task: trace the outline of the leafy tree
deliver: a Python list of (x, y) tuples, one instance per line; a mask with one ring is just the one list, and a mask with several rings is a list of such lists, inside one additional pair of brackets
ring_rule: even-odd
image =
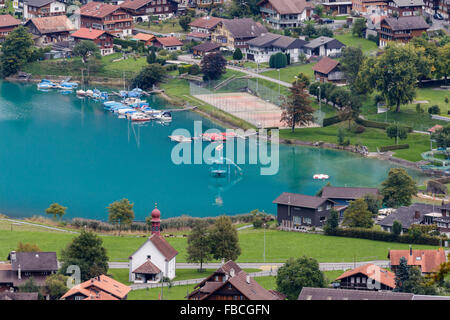
[(320, 4), (319, 4), (314, 7), (314, 11), (320, 18), (323, 14), (324, 10), (324, 6)]
[(191, 232), (188, 237), (187, 242), (187, 261), (191, 263), (200, 263), (200, 271), (203, 271), (203, 263), (208, 262), (211, 258), (211, 247), (209, 241), (209, 237), (208, 224), (202, 220), (198, 220), (193, 227)]
[(22, 66), (29, 61), (32, 56), (34, 43), (28, 30), (23, 26), (19, 26), (9, 33), (6, 37), (4, 42), (2, 43), (0, 59), (1, 73), (3, 77), (9, 76), (13, 74), (17, 73)]
[(297, 75), (297, 76), (295, 81), (292, 83), (296, 83), (301, 82), (305, 84), (305, 87), (309, 87), (310, 85), (310, 80), (308, 76), (301, 72)]
[(188, 31), (189, 29), (189, 25), (191, 22), (191, 17), (188, 15), (186, 15), (179, 18), (179, 24), (184, 31)]
[(46, 214), (51, 215), (53, 215), (53, 219), (57, 220), (56, 219), (56, 217), (59, 217), (60, 220), (65, 214), (67, 209), (68, 208), (53, 202), (46, 210)]
[(351, 125), (351, 121), (356, 120), (359, 116), (360, 112), (360, 108), (362, 107), (361, 99), (357, 96), (353, 95), (348, 91), (344, 89), (340, 88), (336, 88), (332, 93), (331, 97), (336, 103), (340, 108), (338, 114), (341, 120), (348, 120), (348, 128), (350, 131)]
[(143, 68), (140, 72), (132, 81), (132, 86), (141, 88), (144, 90), (148, 90), (153, 88), (153, 85), (156, 85), (164, 79), (166, 72), (162, 65), (158, 63), (153, 63)]
[(362, 65), (364, 61), (365, 57), (360, 47), (347, 46), (343, 49), (343, 53), (342, 57), (340, 61), (342, 71), (344, 72), (346, 81), (348, 84), (352, 92), (356, 92), (358, 90), (355, 86), (355, 81), (357, 80), (358, 74)]
[(372, 194), (367, 194), (363, 196), (363, 198), (367, 205), (368, 209), (372, 214), (373, 216), (377, 216), (378, 212), (382, 205), (381, 199), (376, 195)]
[(303, 287), (314, 287), (323, 288), (326, 284), (325, 275), (319, 270), (319, 263), (315, 259), (304, 256), (296, 259), (291, 258), (281, 267), (278, 270), (276, 281), (278, 291), (286, 295), (288, 300), (297, 300), (300, 293)]
[(240, 48), (236, 48), (236, 49), (233, 54), (233, 60), (241, 60), (243, 57), (242, 50), (241, 52)]
[(371, 228), (373, 225), (372, 213), (368, 209), (367, 203), (362, 199), (357, 199), (353, 201), (350, 201), (347, 209), (345, 210), (343, 224), (350, 227), (361, 228)]
[(307, 36), (309, 39), (312, 38), (316, 37), (316, 34), (317, 32), (313, 24), (311, 23), (306, 23), (305, 27), (303, 29), (303, 35)]
[(32, 243), (25, 243), (19, 242), (18, 246), (15, 251), (18, 252), (41, 252), (41, 250), (36, 244)]
[(440, 129), (436, 130), (433, 134), (432, 132), (431, 138), (436, 141), (438, 147), (445, 148), (450, 147), (450, 125), (448, 125)]
[(218, 53), (211, 53), (203, 57), (200, 64), (202, 72), (206, 80), (215, 80), (220, 78), (226, 71), (226, 64), (227, 64), (226, 60), (221, 53), (217, 52)]
[(48, 276), (45, 281), (45, 285), (43, 289), (44, 293), (49, 296), (51, 300), (58, 300), (69, 290), (66, 285), (68, 277), (61, 274), (53, 274), (49, 276)]
[(397, 124), (395, 125), (390, 125), (390, 126), (386, 128), (386, 133), (389, 138), (395, 138), (395, 141), (397, 145), (398, 143), (398, 138), (403, 140), (407, 139), (408, 131), (406, 127), (400, 126)]
[(119, 237), (121, 231), (122, 225), (130, 225), (134, 218), (133, 203), (130, 203), (128, 199), (121, 199), (110, 204), (107, 208), (109, 212), (109, 222), (119, 225)]
[(210, 233), (209, 240), (211, 252), (214, 259), (236, 260), (241, 253), (241, 249), (239, 245), (239, 239), (237, 231), (233, 226), (230, 218), (226, 216), (221, 216), (216, 220)]
[(316, 30), (316, 34), (318, 37), (323, 36), (329, 37), (333, 37), (333, 31), (327, 27), (323, 26), (324, 27), (321, 27)]
[(76, 56), (80, 56), (82, 59), (83, 63), (86, 63), (89, 56), (93, 56), (97, 57), (100, 55), (100, 51), (98, 46), (97, 45), (97, 44), (92, 41), (88, 40), (82, 40), (76, 44), (73, 50), (73, 54)]
[(324, 227), (324, 231), (326, 235), (335, 235), (337, 230), (339, 226), (339, 216), (337, 211), (333, 209), (332, 209)]
[(436, 69), (436, 74), (437, 78), (439, 78), (443, 77), (447, 83), (447, 79), (450, 73), (450, 42), (446, 44), (445, 45), (438, 48), (438, 58), (435, 65)]
[(352, 31), (352, 35), (357, 37), (364, 38), (365, 36), (365, 32), (367, 28), (365, 18), (357, 18), (353, 23)]
[(89, 232), (82, 230), (80, 235), (72, 240), (63, 251), (62, 249), (60, 257), (63, 264), (60, 270), (60, 274), (66, 274), (67, 268), (72, 265), (76, 265), (80, 268), (81, 276), (81, 281), (85, 281), (97, 276), (107, 273), (108, 267), (108, 258), (106, 249), (103, 246), (103, 240), (93, 232)]
[(415, 182), (407, 173), (405, 169), (401, 168), (391, 168), (389, 172), (388, 177), (382, 184), (381, 194), (383, 197), (383, 203), (390, 207), (396, 208), (402, 206), (409, 206), (412, 201), (412, 196), (416, 195), (418, 191), (417, 186)]
[(402, 225), (399, 221), (395, 220), (393, 223), (392, 228), (392, 233), (397, 236), (401, 234), (402, 230)]
[(35, 281), (33, 277), (30, 277), (27, 281), (20, 285), (19, 284), (18, 291), (21, 292), (31, 293), (38, 292), (40, 296), (40, 288), (38, 284)]
[(313, 114), (315, 110), (311, 106), (311, 101), (309, 96), (305, 88), (305, 82), (299, 82), (293, 84), (289, 89), (291, 94), (286, 98), (283, 97), (284, 102), (282, 105), (282, 110), (281, 121), (285, 123), (291, 127), (293, 133), (296, 125), (305, 125), (314, 121)]
[(345, 133), (343, 128), (341, 127), (340, 126), (337, 132), (338, 144), (340, 145), (344, 145), (345, 143)]

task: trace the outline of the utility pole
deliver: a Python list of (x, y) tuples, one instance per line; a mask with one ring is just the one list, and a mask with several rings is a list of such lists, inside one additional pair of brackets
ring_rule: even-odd
[(279, 84), (278, 82), (279, 86), (278, 94), (280, 98), (280, 69), (277, 69), (277, 70), (279, 74)]
[(265, 255), (266, 247), (266, 234), (265, 229), (266, 231), (266, 223), (263, 224), (264, 232), (264, 249), (263, 260), (265, 264), (266, 260), (266, 253)]
[(321, 89), (320, 84), (318, 88), (319, 92), (319, 111), (321, 111)]

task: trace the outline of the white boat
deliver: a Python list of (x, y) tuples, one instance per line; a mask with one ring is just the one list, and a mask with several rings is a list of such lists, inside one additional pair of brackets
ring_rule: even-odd
[(172, 117), (170, 112), (166, 111), (162, 111), (159, 113), (154, 114), (155, 119), (158, 120), (166, 122), (172, 121)]
[(170, 141), (181, 142), (191, 142), (192, 140), (191, 138), (180, 135), (172, 135), (174, 136), (170, 136), (168, 137), (172, 140)]
[(89, 89), (85, 91), (85, 95), (87, 96), (91, 96), (90, 97), (93, 95), (93, 91)]
[(325, 174), (315, 174), (314, 176), (313, 174), (313, 179), (322, 180), (323, 180), (329, 179), (329, 176)]
[(115, 113), (117, 113), (121, 115), (127, 114), (125, 113), (132, 111), (136, 111), (132, 108), (121, 108), (116, 110), (115, 109)]
[(151, 117), (143, 113), (137, 112), (136, 113), (132, 113), (130, 117), (131, 121), (140, 122), (146, 121), (150, 121), (151, 119)]
[(86, 95), (86, 91), (85, 91), (81, 89), (79, 90), (77, 90), (76, 93), (77, 95), (82, 96)]

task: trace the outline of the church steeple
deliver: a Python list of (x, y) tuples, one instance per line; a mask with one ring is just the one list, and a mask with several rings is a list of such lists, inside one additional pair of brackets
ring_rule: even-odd
[(151, 213), (151, 226), (152, 224), (151, 231), (152, 235), (155, 234), (160, 235), (160, 218), (161, 214), (160, 212), (157, 208), (157, 203), (155, 203), (155, 208)]

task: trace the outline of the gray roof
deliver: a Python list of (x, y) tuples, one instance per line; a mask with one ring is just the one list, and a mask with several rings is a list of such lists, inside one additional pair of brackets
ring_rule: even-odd
[(415, 294), (409, 293), (396, 293), (389, 291), (376, 291), (360, 290), (342, 289), (320, 288), (312, 288), (304, 287), (299, 295), (298, 300), (412, 300)]
[(333, 201), (323, 198), (319, 197), (300, 194), (293, 193), (283, 192), (278, 198), (273, 201), (273, 203), (278, 204), (289, 205), (293, 206), (311, 208), (315, 209), (322, 205), (324, 202), (328, 201), (333, 203)]
[(383, 21), (389, 25), (394, 31), (405, 30), (427, 29), (430, 27), (429, 26), (426, 22), (422, 16), (407, 16), (409, 17), (404, 17), (392, 18), (394, 17), (385, 18)]
[(344, 187), (324, 186), (322, 192), (322, 198), (347, 199), (358, 199), (363, 197), (364, 195), (369, 194), (378, 195), (378, 188), (371, 188), (349, 187)]
[(63, 1), (53, 0), (25, 0), (27, 1), (23, 1), (28, 5), (33, 7), (37, 7), (39, 8), (48, 4), (57, 1), (57, 2), (61, 2)]
[[(17, 271), (20, 264), (21, 271), (58, 271), (56, 252), (16, 252), (16, 259), (11, 261), (13, 271)], [(8, 257), (9, 261), (11, 258), (11, 253)]]
[(226, 19), (221, 22), (229, 31), (234, 38), (254, 38), (259, 36), (263, 33), (267, 33), (267, 30), (261, 23), (257, 22), (250, 18), (244, 18), (242, 19)]
[(29, 293), (27, 292), (10, 292), (6, 291), (4, 292), (0, 292), (0, 301), (3, 300), (38, 300), (38, 292)]
[(425, 5), (423, 1), (421, 0), (392, 0), (398, 7), (402, 7), (417, 6), (423, 6)]
[(270, 33), (265, 33), (247, 42), (249, 45), (257, 47), (272, 47), (284, 49), (302, 48), (307, 42), (304, 40), (286, 36)]
[[(410, 206), (406, 206), (400, 207), (395, 211), (397, 212), (392, 213), (388, 216), (378, 223), (382, 226), (391, 227), (394, 221), (398, 221), (401, 223), (402, 227), (407, 229), (413, 224), (419, 223), (423, 220), (423, 216), (428, 213), (439, 211), (440, 207), (435, 205), (419, 203), (415, 203)], [(417, 212), (419, 217), (415, 219), (415, 213)]]
[(306, 44), (305, 47), (312, 49), (314, 49), (323, 45), (326, 44), (328, 49), (338, 49), (344, 47), (345, 45), (336, 39), (324, 36), (320, 36)]

